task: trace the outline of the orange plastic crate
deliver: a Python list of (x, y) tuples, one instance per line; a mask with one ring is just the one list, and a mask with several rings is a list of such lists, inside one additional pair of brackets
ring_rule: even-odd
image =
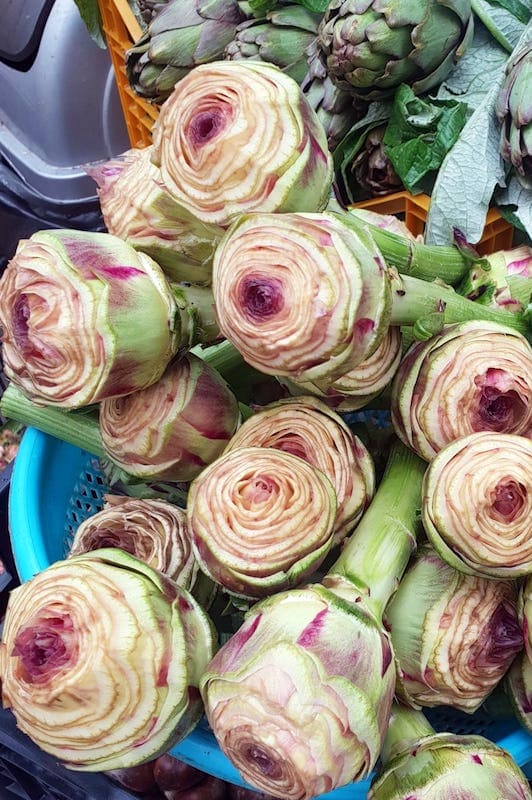
[[(423, 234), (431, 198), (426, 194), (412, 195), (404, 191), (364, 201), (356, 205), (383, 214), (390, 214), (401, 217), (410, 231), (415, 235)], [(500, 214), (496, 209), (490, 208), (487, 214), (485, 226), (481, 239), (474, 247), (480, 255), (487, 255), (496, 251), (512, 248), (514, 228)]]
[(142, 33), (142, 29), (128, 4), (127, 0), (99, 0), (99, 7), (102, 20), (102, 25), (113, 67), (120, 100), (130, 142), (132, 147), (143, 147), (151, 144), (151, 134), (154, 123), (158, 115), (158, 107), (137, 96), (130, 87), (125, 70), (125, 53), (138, 39)]

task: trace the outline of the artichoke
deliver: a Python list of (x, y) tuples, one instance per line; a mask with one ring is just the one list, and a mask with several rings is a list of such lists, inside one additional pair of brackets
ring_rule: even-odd
[(464, 575), (445, 563), (430, 545), (425, 544), (418, 549), (385, 613), (398, 666), (397, 694), (408, 703), (417, 706), (449, 706), (470, 713), (478, 708), (507, 672), (514, 658), (523, 648), (523, 638), (517, 610), (517, 592), (514, 582), (507, 580), (492, 580), (478, 576)]
[(260, 409), (243, 423), (228, 443), (226, 452), (242, 447), (272, 447), (299, 456), (326, 474), (333, 484), (337, 498), (337, 510), (334, 528), (335, 544), (344, 538), (356, 525), (374, 494), (375, 486), (374, 465), (370, 454), (360, 439), (354, 435), (341, 417), (316, 398), (306, 396), (281, 400)]
[(125, 55), (126, 74), (131, 87), (138, 96), (146, 98), (156, 103), (163, 103), (172, 92), (176, 84), (197, 65), (207, 63), (223, 57), (224, 49), (233, 38), (237, 27), (246, 17), (237, 0), (171, 0), (165, 5), (161, 5), (152, 19), (147, 29)]
[(333, 166), (324, 129), (296, 81), (272, 64), (250, 60), (238, 61), (222, 61), (198, 66), (182, 80), (162, 107), (153, 131), (153, 160), (159, 166), (162, 186), (174, 199), (202, 221), (227, 227), (235, 216), (252, 211), (317, 211), (325, 207), (329, 200), (333, 176)]
[(473, 17), (469, 0), (415, 0), (411, 2), (398, 2), (394, 0), (331, 0), (325, 12), (319, 31), (319, 46), (329, 75), (340, 87), (368, 100), (380, 99), (392, 94), (400, 84), (408, 84), (417, 95), (440, 84), (469, 45), (473, 32)]
[(69, 550), (68, 557), (108, 547), (124, 550), (163, 574), (185, 588), (190, 590), (197, 572), (197, 565), (193, 555), (191, 539), (184, 510), (178, 506), (161, 499), (144, 499), (105, 494), (103, 508), (80, 523), (74, 534)]
[(367, 797), (370, 800), (478, 800), (532, 800), (532, 793), (527, 779), (516, 762), (507, 751), (483, 736), (467, 734), (436, 733), (423, 714), (395, 703), (392, 711), (390, 723), (383, 750), (383, 763), (373, 780)]
[(221, 453), (240, 423), (240, 411), (238, 403), (231, 389), (218, 372), (205, 361), (192, 353), (188, 353), (171, 363), (160, 379), (149, 387), (122, 397), (106, 399), (100, 403), (99, 421), (102, 443), (110, 459), (129, 474), (147, 481), (160, 480), (187, 482), (197, 476), (205, 466), (215, 460)]
[(351, 164), (347, 166), (344, 180), (348, 179), (354, 186), (346, 192), (350, 196), (357, 196), (369, 198), (389, 194), (399, 190), (403, 188), (403, 184), (386, 153), (383, 143), (384, 134), (386, 129), (384, 124), (371, 129), (366, 135), (361, 144), (360, 148), (352, 160)]
[(507, 67), (505, 80), (497, 101), (496, 111), (501, 124), (501, 132), (500, 149), (502, 157), (514, 167), (522, 184), (528, 188), (532, 188), (532, 90), (532, 42), (528, 42), (511, 58)]
[(307, 73), (307, 59), (306, 50), (316, 38), (322, 15), (311, 12), (299, 5), (287, 5), (272, 9), (264, 18), (245, 21), (238, 26), (234, 38), (226, 47), (224, 57), (229, 60), (252, 59), (275, 64), (300, 84)]
[(108, 232), (126, 241), (136, 249), (149, 255), (158, 263), (170, 279), (176, 281), (189, 281), (197, 284), (210, 282), (214, 249), (223, 232), (222, 228), (202, 222), (173, 199), (160, 185), (159, 170), (152, 161), (152, 145), (141, 149), (133, 148), (118, 156), (102, 163), (92, 164), (85, 169), (98, 186), (98, 197), (103, 219)]
[(251, 446), (228, 451), (203, 470), (190, 486), (187, 502), (187, 520), (196, 557), (204, 572), (234, 595), (246, 598), (259, 598), (302, 583), (320, 566), (333, 544), (337, 504), (334, 488), (328, 477), (313, 465), (292, 453), (265, 447)]
[(424, 481), (422, 516), (427, 536), (442, 558), (454, 568), (465, 573), (495, 578), (516, 578), (532, 573), (532, 543), (530, 535), (530, 526), (532, 518), (532, 438), (490, 431), (479, 431), (451, 442), (439, 451), (429, 464)]
[(104, 548), (56, 562), (10, 593), (0, 648), (0, 671), (4, 706), (12, 709), (19, 727), (43, 750), (76, 770), (99, 771), (124, 768), (156, 758), (189, 733), (202, 716), (202, 706), (197, 683), (215, 649), (215, 631), (210, 619), (188, 591), (126, 552), (114, 548)]

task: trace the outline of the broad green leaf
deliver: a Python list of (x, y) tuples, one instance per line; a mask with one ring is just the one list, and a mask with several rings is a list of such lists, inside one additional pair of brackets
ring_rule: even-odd
[(101, 18), (98, 4), (98, 0), (75, 0), (76, 5), (81, 16), (93, 41), (102, 49), (106, 49), (106, 43), (103, 35), (101, 23)]
[(532, 9), (530, 2), (521, 2), (521, 0), (487, 0), (492, 5), (504, 9), (511, 14), (517, 19), (524, 24), (527, 24), (531, 17)]
[[(518, 40), (523, 33), (525, 25), (530, 21), (532, 14), (529, 9), (527, 18), (521, 20), (505, 8), (498, 5), (494, 5), (487, 0), (472, 0), (472, 8), (475, 13), (489, 31), (495, 40), (509, 53), (515, 48)], [(526, 0), (527, 4), (530, 0)]]
[[(433, 244), (450, 244), (453, 240), (453, 230), (458, 229), (469, 243), (475, 244), (480, 240), (485, 224), (486, 214), (496, 187), (505, 185), (505, 166), (499, 151), (501, 126), (495, 111), (496, 102), (506, 73), (503, 67), (494, 80), (491, 88), (483, 102), (474, 112), (464, 127), (458, 140), (446, 157), (439, 171), (433, 188), (425, 232), (425, 242)], [(526, 28), (516, 45), (516, 51), (532, 38), (532, 21)]]
[(524, 187), (516, 176), (513, 176), (506, 187), (496, 192), (495, 199), (497, 205), (502, 214), (513, 224), (525, 232), (532, 242), (532, 190)]

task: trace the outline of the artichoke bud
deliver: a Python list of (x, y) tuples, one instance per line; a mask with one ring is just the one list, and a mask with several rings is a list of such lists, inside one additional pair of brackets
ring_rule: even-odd
[(506, 71), (506, 77), (497, 101), (496, 111), (501, 124), (500, 151), (503, 159), (515, 168), (520, 181), (524, 187), (530, 189), (532, 185), (532, 116), (530, 94), (530, 90), (532, 71), (532, 44), (529, 40), (509, 62)]
[(469, 45), (473, 34), (473, 17), (469, 0), (452, 0), (448, 2), (432, 0), (422, 3), (399, 4), (393, 0), (330, 0), (321, 23), (318, 40), (321, 56), (332, 79), (339, 86), (367, 100), (377, 100), (390, 96), (401, 83), (408, 84), (416, 94), (420, 94), (440, 84)]
[(403, 185), (386, 153), (383, 142), (386, 125), (381, 125), (370, 130), (366, 135), (359, 150), (354, 157), (347, 169), (353, 180), (353, 187), (350, 193), (354, 196), (358, 195), (362, 197), (374, 197), (389, 194), (399, 190)]
[(234, 0), (171, 0), (153, 16), (146, 30), (125, 56), (126, 75), (133, 90), (140, 96), (159, 104), (164, 102), (172, 91), (176, 83), (198, 64), (207, 63), (223, 57), (224, 49), (232, 39), (238, 26), (246, 17), (239, 3)]
[(421, 706), (447, 705), (468, 712), (475, 711), (503, 677), (517, 653), (523, 649), (523, 639), (517, 611), (517, 591), (513, 582), (466, 575), (447, 565), (427, 543), (417, 551), (385, 613), (398, 666), (398, 695), (411, 704)]

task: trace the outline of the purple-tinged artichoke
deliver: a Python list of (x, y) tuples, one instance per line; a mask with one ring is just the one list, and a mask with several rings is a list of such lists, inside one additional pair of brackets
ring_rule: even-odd
[(245, 20), (237, 26), (233, 40), (225, 47), (224, 58), (228, 60), (243, 60), (250, 59), (273, 64), (281, 69), (300, 85), (307, 73), (307, 49), (316, 39), (322, 14), (311, 12), (301, 5), (286, 3), (288, 4), (275, 7), (262, 18)]
[(508, 250), (500, 250), (486, 256), (477, 263), (473, 265), (457, 288), (458, 292), (468, 298), (495, 308), (501, 308), (511, 311), (519, 311), (530, 303), (532, 298), (532, 248), (522, 245)]
[(105, 494), (103, 508), (80, 523), (75, 532), (69, 548), (68, 558), (98, 549), (111, 547), (121, 549), (162, 573), (186, 589), (191, 590), (198, 568), (193, 554), (191, 539), (184, 510), (178, 506), (161, 499), (145, 499)]
[(209, 283), (211, 279), (212, 260), (215, 247), (224, 230), (217, 226), (203, 223), (170, 196), (160, 185), (159, 170), (152, 162), (152, 146), (144, 148), (133, 148), (119, 156), (102, 163), (91, 165), (85, 169), (98, 185), (98, 195), (103, 219), (108, 232), (126, 241), (136, 249), (149, 255), (159, 264), (171, 280), (197, 283)]
[(223, 334), (234, 344), (247, 362), (262, 372), (307, 381), (334, 380), (369, 357), (388, 328), (391, 302), (391, 289), (384, 260), (370, 238), (356, 233), (337, 215), (325, 212), (319, 214), (244, 214), (230, 229), (217, 248), (213, 264), (213, 289), (217, 318)]
[(294, 397), (304, 394), (317, 396), (332, 409), (339, 413), (348, 413), (362, 408), (381, 394), (384, 389), (390, 384), (398, 368), (402, 355), (402, 336), (400, 328), (396, 326), (390, 326), (374, 352), (365, 360), (345, 374), (331, 381), (317, 382), (306, 382), (285, 378), (279, 378), (280, 382), (285, 386)]
[(532, 514), (532, 439), (511, 434), (480, 431), (458, 439), (443, 447), (429, 464), (424, 480), (422, 517), (427, 536), (441, 557), (454, 568), (468, 574), (497, 578), (515, 578), (532, 573), (532, 544), (530, 533)]
[(240, 3), (235, 0), (170, 0), (165, 4), (160, 4), (142, 35), (125, 54), (125, 69), (130, 86), (137, 95), (161, 105), (170, 96), (176, 84), (192, 71), (197, 65), (211, 62), (223, 57), (224, 49), (232, 39), (238, 26), (246, 17)]
[(174, 296), (162, 270), (152, 259), (111, 234), (65, 230), (35, 232), (29, 239), (22, 240), (0, 279), (0, 321), (3, 332), (2, 348), (5, 373), (33, 402), (70, 408), (92, 404), (107, 397), (120, 396), (148, 386), (158, 379), (184, 340), (188, 341), (198, 323), (187, 316), (186, 307), (181, 317)]
[(528, 732), (532, 734), (532, 577), (528, 576), (521, 585), (519, 591), (519, 609), (524, 647), (523, 652), (516, 657), (504, 681), (504, 687), (512, 708), (519, 722)]
[(259, 211), (271, 212), (316, 211), (323, 209), (329, 201), (333, 175), (333, 166), (324, 129), (296, 81), (271, 64), (247, 60), (243, 61), (221, 61), (197, 67), (179, 83), (162, 107), (153, 131), (154, 161), (159, 166), (163, 187), (179, 203), (204, 222), (227, 227), (232, 218), (246, 212)]
[(271, 447), (299, 456), (323, 472), (332, 482), (337, 498), (337, 508), (334, 530), (335, 543), (339, 542), (355, 527), (373, 496), (375, 489), (375, 473), (372, 458), (362, 441), (352, 433), (341, 417), (315, 397), (299, 397), (283, 399), (260, 409), (241, 425), (229, 442), (225, 452), (242, 447)]
[(56, 562), (10, 593), (0, 648), (0, 669), (3, 704), (14, 712), (18, 727), (42, 749), (75, 770), (98, 771), (123, 768), (148, 761), (165, 752), (194, 728), (203, 711), (197, 683), (215, 649), (215, 631), (210, 619), (188, 591), (129, 554), (115, 548), (105, 548)]
[(395, 686), (395, 667), (389, 636), (382, 623), (382, 613), (407, 564), (415, 544), (418, 527), (417, 509), (420, 499), (423, 462), (399, 443), (392, 449), (387, 468), (373, 501), (322, 582), (276, 594), (255, 604), (247, 614), (242, 627), (222, 646), (204, 672), (200, 688), (209, 722), (221, 748), (248, 782), (267, 794), (287, 800), (309, 800), (342, 785), (366, 778), (376, 764), (386, 732)]
[(333, 545), (337, 502), (333, 485), (327, 476), (311, 464), (292, 453), (265, 447), (241, 447), (225, 453), (203, 470), (190, 486), (187, 502), (187, 520), (196, 557), (203, 571), (232, 594), (246, 598), (260, 598), (303, 583), (321, 564)]
[(171, 363), (159, 380), (147, 388), (119, 398), (113, 398), (101, 402), (99, 416), (100, 431), (103, 445), (110, 459), (129, 474), (147, 481), (160, 480), (188, 482), (198, 475), (204, 467), (220, 455), (240, 423), (240, 409), (233, 392), (217, 371), (205, 361), (192, 353), (188, 353)]
[(367, 796), (369, 800), (462, 800), (532, 800), (532, 794), (528, 780), (510, 753), (481, 735), (436, 732), (422, 713), (395, 702), (382, 755), (382, 765), (373, 780)]
[(507, 326), (492, 322), (475, 320), (446, 326), (441, 332), (428, 340), (413, 344), (403, 358), (392, 383), (391, 409), (393, 426), (398, 436), (428, 462), (447, 444), (454, 440), (478, 431), (489, 431), (526, 436), (532, 428), (532, 349), (524, 336)]
[(400, 84), (408, 84), (416, 94), (421, 94), (440, 84), (469, 46), (473, 33), (473, 17), (469, 0), (425, 0), (421, 2), (399, 4), (393, 0), (330, 0), (320, 25), (319, 46), (329, 75), (340, 87), (368, 100), (380, 99), (391, 95)]
[(478, 576), (464, 575), (445, 563), (430, 545), (424, 544), (416, 553), (385, 613), (397, 662), (398, 672), (397, 694), (412, 706), (449, 706), (470, 713), (478, 708), (507, 672), (514, 658), (524, 648), (517, 608), (517, 589), (513, 581), (492, 580)]
[(514, 167), (520, 180), (525, 187), (532, 188), (532, 108), (531, 95), (532, 73), (532, 42), (528, 42), (510, 59), (506, 71), (506, 77), (498, 98), (496, 109), (498, 117), (501, 123), (501, 135), (500, 148), (503, 159)]
[(354, 190), (353, 195), (370, 198), (390, 194), (404, 188), (402, 183), (385, 151), (383, 141), (386, 125), (381, 125), (369, 130), (361, 146), (346, 171)]

